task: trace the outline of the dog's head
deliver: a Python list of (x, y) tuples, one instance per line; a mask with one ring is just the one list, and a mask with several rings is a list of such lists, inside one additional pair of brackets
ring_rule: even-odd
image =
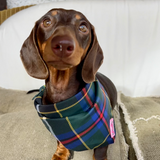
[(47, 79), (49, 75), (49, 68), (51, 67), (55, 68), (59, 70), (65, 70), (82, 64), (82, 72), (81, 70), (82, 79), (87, 83), (94, 81), (96, 72), (102, 63), (103, 59), (103, 54), (101, 49), (98, 43), (94, 28), (91, 24), (82, 13), (72, 10), (56, 9), (52, 9), (41, 18), (37, 21), (34, 27), (31, 32), (30, 36), (26, 39), (22, 47), (21, 52), (21, 58), (24, 65), (29, 75), (35, 78), (43, 79)]

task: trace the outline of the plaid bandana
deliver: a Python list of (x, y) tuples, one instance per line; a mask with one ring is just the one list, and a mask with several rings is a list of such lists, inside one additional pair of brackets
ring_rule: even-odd
[(39, 94), (35, 96), (34, 104), (39, 116), (46, 127), (56, 138), (59, 141), (68, 149), (76, 151), (80, 151), (92, 149), (109, 145), (109, 144), (114, 143), (115, 135), (115, 126), (113, 117), (112, 110), (108, 96), (104, 89), (98, 80), (86, 85), (81, 91), (74, 96), (64, 101), (58, 103), (46, 105), (42, 105), (42, 99), (45, 88), (44, 86), (40, 88)]

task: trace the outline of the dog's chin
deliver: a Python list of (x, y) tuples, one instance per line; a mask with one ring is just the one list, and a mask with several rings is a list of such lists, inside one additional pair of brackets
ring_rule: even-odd
[(55, 62), (50, 62), (46, 63), (49, 65), (47, 66), (50, 66), (58, 70), (62, 70), (63, 71), (69, 69), (70, 69), (76, 66), (75, 64), (71, 64), (61, 61), (53, 61)]

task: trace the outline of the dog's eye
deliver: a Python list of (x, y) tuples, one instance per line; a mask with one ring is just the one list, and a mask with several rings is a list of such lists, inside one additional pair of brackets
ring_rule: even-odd
[(86, 33), (88, 30), (87, 26), (83, 24), (79, 26), (79, 30), (84, 33)]
[(44, 27), (49, 27), (52, 23), (50, 19), (45, 19), (43, 22)]

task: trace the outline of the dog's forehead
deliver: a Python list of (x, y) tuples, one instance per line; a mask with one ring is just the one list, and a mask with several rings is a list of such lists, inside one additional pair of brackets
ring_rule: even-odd
[(88, 21), (86, 17), (80, 12), (73, 10), (59, 9), (53, 9), (49, 11), (46, 15), (48, 14), (54, 17), (56, 17), (60, 20), (67, 21), (72, 21), (73, 19), (76, 20), (84, 20)]

